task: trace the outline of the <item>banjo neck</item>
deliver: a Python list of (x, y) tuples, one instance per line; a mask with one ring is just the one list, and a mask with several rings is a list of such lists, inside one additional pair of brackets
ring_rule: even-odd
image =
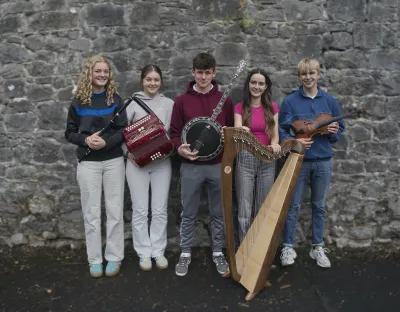
[(228, 86), (225, 90), (215, 109), (213, 110), (213, 114), (211, 115), (210, 120), (214, 122), (220, 113), (225, 102), (225, 101), (229, 94), (232, 88), (235, 81), (243, 70), (246, 64), (246, 61), (242, 60), (243, 61), (240, 61), (236, 71), (230, 82)]

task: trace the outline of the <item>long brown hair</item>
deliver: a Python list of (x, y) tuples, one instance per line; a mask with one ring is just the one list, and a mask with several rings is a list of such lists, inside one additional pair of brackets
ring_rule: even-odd
[(74, 94), (74, 98), (79, 98), (82, 104), (91, 104), (92, 90), (92, 71), (95, 64), (99, 62), (106, 63), (109, 68), (109, 78), (106, 87), (106, 104), (109, 106), (114, 103), (114, 95), (117, 91), (116, 90), (115, 83), (110, 63), (107, 59), (100, 55), (95, 55), (86, 60), (84, 68), (81, 73), (79, 78), (76, 92)]
[(261, 104), (264, 109), (264, 114), (266, 125), (265, 132), (270, 135), (270, 130), (274, 128), (275, 124), (274, 115), (274, 110), (272, 104), (272, 95), (271, 88), (272, 84), (271, 80), (268, 75), (264, 70), (260, 69), (255, 69), (248, 73), (244, 86), (243, 105), (242, 122), (243, 126), (250, 127), (251, 121), (251, 95), (249, 85), (252, 76), (256, 74), (260, 74), (264, 76), (267, 87), (261, 96)]

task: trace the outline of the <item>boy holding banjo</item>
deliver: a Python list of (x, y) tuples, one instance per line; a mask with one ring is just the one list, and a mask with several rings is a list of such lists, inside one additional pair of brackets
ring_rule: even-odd
[(181, 242), (180, 240), (181, 254), (175, 271), (178, 276), (186, 276), (191, 259), (191, 248), (194, 243), (196, 228), (195, 224), (200, 200), (201, 187), (204, 182), (208, 193), (211, 222), (213, 260), (219, 273), (223, 275), (229, 268), (222, 250), (224, 243), (224, 223), (222, 211), (220, 177), (221, 173), (222, 147), (221, 131), (223, 126), (233, 126), (233, 105), (231, 100), (227, 95), (233, 81), (224, 93), (218, 91), (218, 85), (213, 79), (216, 74), (216, 62), (214, 57), (207, 53), (199, 53), (193, 60), (192, 74), (195, 80), (190, 82), (185, 93), (177, 97), (173, 109), (170, 128), (171, 138), (182, 161), (180, 172), (182, 209), (180, 230)]

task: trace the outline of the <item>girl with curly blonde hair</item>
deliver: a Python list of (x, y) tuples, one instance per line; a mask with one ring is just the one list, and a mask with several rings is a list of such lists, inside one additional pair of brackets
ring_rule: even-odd
[[(101, 277), (103, 273), (102, 263), (103, 263), (101, 235), (101, 196), (104, 188), (105, 204), (107, 220), (106, 226), (107, 230), (105, 257), (108, 263), (104, 273), (108, 276), (113, 276), (119, 273), (121, 262), (124, 256), (123, 204), (125, 175), (125, 166), (121, 145), (123, 141), (122, 129), (127, 125), (126, 113), (123, 111), (100, 137), (99, 133), (110, 121), (123, 105), (123, 99), (117, 94), (110, 62), (101, 55), (95, 55), (87, 60), (78, 82), (78, 86), (68, 112), (67, 123), (65, 134), (66, 139), (73, 144), (77, 145), (76, 153), (79, 160), (84, 156), (83, 160), (77, 165), (77, 180), (80, 188), (82, 209), (83, 213), (86, 238), (86, 244), (91, 277)], [(92, 151), (89, 155), (85, 155), (88, 148)]]
[(107, 83), (105, 87), (106, 89), (107, 99), (106, 104), (110, 106), (113, 102), (113, 96), (116, 92), (115, 81), (111, 69), (111, 65), (109, 61), (100, 55), (96, 55), (88, 59), (80, 76), (78, 81), (78, 85), (74, 97), (80, 99), (82, 104), (91, 104), (92, 91), (93, 87), (93, 79), (98, 79), (98, 77), (92, 75), (93, 70), (94, 66), (98, 63), (103, 63), (107, 66), (109, 70), (109, 74)]

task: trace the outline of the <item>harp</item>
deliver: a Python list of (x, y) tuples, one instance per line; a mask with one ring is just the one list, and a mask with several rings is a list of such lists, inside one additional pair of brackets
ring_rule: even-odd
[[(229, 272), (225, 273), (224, 277), (231, 276), (233, 280), (244, 286), (248, 291), (245, 299), (250, 300), (265, 287), (271, 266), (278, 246), (279, 240), (287, 214), (288, 209), (302, 163), (304, 155), (304, 148), (301, 143), (294, 139), (283, 141), (280, 154), (274, 154), (271, 148), (264, 145), (256, 139), (254, 135), (240, 128), (231, 128), (224, 128), (224, 151), (222, 163), (222, 198), (225, 227), (226, 250), (229, 266)], [(239, 150), (246, 150), (250, 152), (256, 157), (267, 162), (289, 155), (285, 163), (253, 222), (246, 236), (235, 254), (235, 246), (232, 210), (232, 168), (234, 159)]]

